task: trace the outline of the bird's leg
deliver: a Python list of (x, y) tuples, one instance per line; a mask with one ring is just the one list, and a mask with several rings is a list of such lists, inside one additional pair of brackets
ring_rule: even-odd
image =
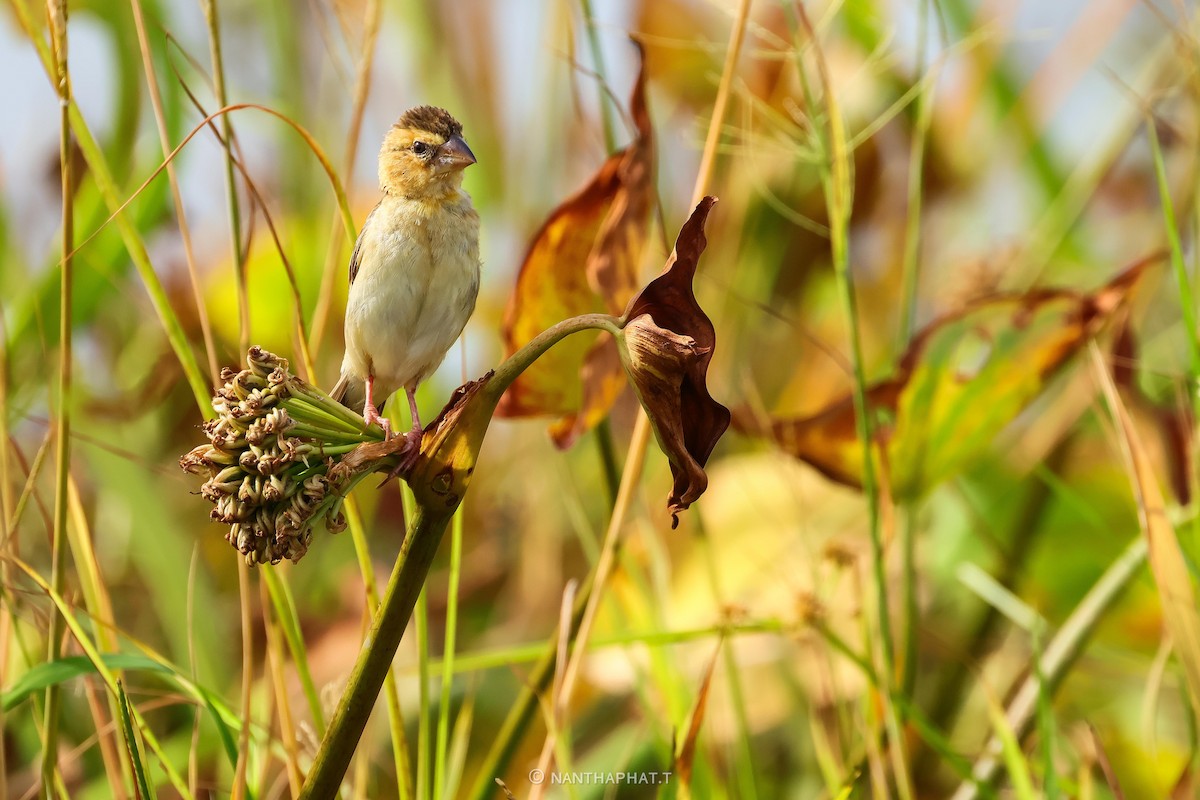
[(389, 475), (388, 479), (407, 475), (415, 465), (420, 452), (420, 447), (423, 436), (423, 429), (421, 425), (415, 395), (416, 385), (405, 386), (405, 391), (409, 402), (412, 421), (412, 430), (405, 435), (405, 442), (401, 450), (398, 464)]
[(408, 385), (405, 389), (410, 408), (412, 424), (412, 430), (414, 433), (421, 432), (423, 429), (419, 419), (419, 414), (415, 394), (416, 385)]
[(391, 430), (390, 421), (385, 417), (381, 416), (373, 401), (374, 375), (368, 374), (365, 381), (365, 403), (363, 415), (364, 421), (367, 426), (378, 423), (382, 429), (386, 440), (391, 438)]

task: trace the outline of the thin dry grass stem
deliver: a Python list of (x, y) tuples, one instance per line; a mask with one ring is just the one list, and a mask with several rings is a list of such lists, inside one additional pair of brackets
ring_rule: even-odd
[[(45, 434), (26, 475), (26, 479), (6, 527), (11, 536), (4, 541), (4, 550), (6, 554), (19, 555), (18, 549), (19, 539), (16, 535), (26, 508), (31, 497), (35, 497), (35, 490), (36, 482), (43, 468), (53, 440), (53, 428), (48, 426)], [(11, 581), (3, 585), (12, 586)], [(19, 456), (21, 451), (17, 450)]]
[[(338, 203), (346, 230), (353, 234), (353, 222), (344, 190), (330, 161), (312, 134), (289, 117), (269, 107), (254, 103), (237, 103), (219, 109), (208, 115), (192, 129), (124, 202), (110, 204), (110, 216), (75, 247), (71, 254), (76, 253), (98, 235), (109, 224), (115, 221), (120, 225), (127, 222), (122, 213), (140, 195), (195, 136), (208, 127), (215, 119), (239, 110), (254, 109), (264, 112), (286, 123), (301, 136), (321, 165), (329, 181)], [(205, 387), (198, 405), (207, 411), (210, 388)], [(83, 124), (73, 119), (73, 124)]]
[[(78, 485), (73, 475), (68, 478), (68, 500), (70, 523), (66, 529), (72, 556), (84, 599), (85, 608), (94, 621), (95, 636), (99, 647), (106, 652), (116, 652), (120, 649), (116, 634), (119, 629), (116, 623), (112, 602), (101, 574), (98, 560), (93, 546), (92, 531), (85, 512)], [(123, 727), (115, 724), (113, 735), (117, 741), (113, 752), (123, 751), (126, 746)], [(121, 718), (117, 699), (106, 694), (111, 719), (116, 720)], [(126, 759), (120, 759), (116, 762), (124, 773), (127, 780), (132, 780)], [(113, 670), (118, 679), (122, 674), (120, 670)], [(102, 745), (108, 745), (107, 740), (102, 740)]]
[[(167, 166), (167, 173), (190, 282), (208, 363), (210, 379), (215, 386), (218, 382), (219, 368), (214, 340), (206, 304), (204, 300), (196, 265), (190, 229), (174, 165), (170, 162)], [(130, 0), (151, 104), (153, 110), (162, 153), (164, 158), (171, 150), (161, 94), (146, 34), (143, 10), (140, 0)]]
[[(578, 585), (575, 580), (569, 580), (564, 590), (560, 607), (555, 670), (549, 701), (543, 709), (547, 727), (547, 736), (540, 754), (537, 767), (542, 775), (548, 775), (561, 732), (566, 721), (569, 701), (569, 696), (563, 692), (571, 643), (572, 628), (571, 623)], [(540, 800), (547, 782), (543, 781), (532, 785), (528, 800)]]
[(351, 75), (339, 56), (338, 47), (328, 21), (327, 16), (334, 15), (343, 29), (340, 33), (344, 41), (348, 42), (349, 38), (342, 22), (342, 15), (340, 11), (340, 5), (328, 2), (323, 3), (318, 0), (308, 0), (309, 6), (312, 11), (312, 20), (329, 57), (328, 62), (337, 74), (338, 81), (342, 89), (348, 92), (351, 90)]
[[(300, 355), (300, 377), (313, 382), (315, 371), (312, 354), (309, 348), (306, 324), (304, 320), (301, 294), (297, 277), (288, 257), (273, 217), (266, 200), (244, 164), (244, 159), (233, 154), (233, 150), (238, 149), (236, 141), (228, 143), (210, 120), (209, 126), (221, 147), (226, 150), (241, 175), (254, 206), (261, 211), (287, 279), (290, 291), (296, 328), (295, 343)], [(177, 72), (181, 88), (201, 115), (211, 119), (204, 107)], [(253, 228), (247, 236), (247, 247), (253, 236)], [(250, 222), (253, 227), (254, 217), (251, 213)], [(214, 381), (215, 386), (220, 381)]]
[(291, 705), (288, 697), (286, 675), (286, 664), (283, 655), (283, 644), (278, 620), (273, 619), (270, 611), (271, 600), (265, 581), (259, 583), (263, 620), (267, 638), (268, 667), (271, 673), (280, 728), (280, 736), (286, 756), (285, 761), (287, 779), (292, 798), (298, 795), (303, 782), (299, 761), (298, 741), (291, 713)]
[[(9, 525), (12, 518), (13, 504), (11, 476), (9, 416), (9, 393), (8, 336), (3, 309), (0, 307), (0, 527), (0, 585), (13, 586), (11, 569), (7, 559), (11, 543), (15, 541)], [(9, 644), (12, 633), (13, 613), (8, 603), (0, 603), (0, 685), (8, 685), (10, 681), (8, 671), (10, 660)], [(7, 755), (0, 746), (0, 797), (9, 797)], [(0, 707), (0, 730), (6, 729), (5, 711)]]
[[(382, 13), (382, 4), (380, 0), (368, 0), (364, 13), (364, 28), (362, 44), (362, 53), (357, 66), (351, 112), (342, 166), (344, 175), (351, 181), (353, 175), (365, 106), (368, 97), (375, 49)], [(313, 315), (312, 330), (308, 343), (311, 350), (318, 352), (331, 313), (335, 282), (343, 248), (342, 231), (336, 211), (331, 220), (331, 229), (317, 302)]]
[[(575, 645), (562, 677), (560, 702), (565, 706), (570, 702), (593, 623), (598, 610), (604, 587), (612, 570), (620, 535), (641, 475), (651, 431), (649, 419), (644, 409), (639, 408), (617, 494), (599, 558), (594, 569), (593, 591), (589, 595), (576, 635)], [(714, 165), (720, 134), (745, 33), (751, 0), (741, 0), (732, 28), (721, 79), (693, 191), (692, 206), (696, 206), (706, 194)]]
[(238, 559), (238, 577), (241, 641), (241, 673), (242, 687), (239, 713), (243, 721), (238, 740), (238, 756), (235, 768), (234, 784), (231, 795), (234, 800), (242, 800), (248, 791), (247, 774), (249, 751), (251, 712), (251, 700), (254, 678), (253, 633), (253, 624), (250, 603), (250, 589), (249, 567), (243, 559)]
[[(67, 0), (47, 0), (47, 12), (50, 25), (50, 41), (55, 63), (54, 73), (60, 108), (59, 128), (61, 192), (61, 248), (64, 255), (60, 281), (60, 315), (56, 442), (56, 473), (54, 503), (50, 587), (61, 595), (65, 584), (70, 463), (71, 453), (70, 445), (72, 384), (73, 280), (74, 260), (68, 255), (74, 247), (74, 185), (70, 109), (72, 93), (68, 63)], [(61, 694), (58, 686), (49, 686), (45, 696), (42, 765), (43, 787), (53, 786), (58, 768), (58, 732)], [(61, 656), (64, 625), (60, 615), (51, 613), (47, 635), (47, 662), (54, 662)]]
[[(100, 146), (93, 136), (74, 98), (68, 98), (66, 111), (75, 140), (87, 163), (89, 173), (105, 204), (112, 214), (126, 248), (147, 292), (168, 340), (184, 372), (199, 407), (206, 410), (210, 388), (203, 376), (179, 319), (173, 310), (164, 287), (155, 272), (142, 237), (131, 219), (121, 213), (128, 202), (120, 203), (117, 185)], [(18, 22), (29, 38), (35, 49), (46, 73), (57, 87), (55, 57), (50, 48), (37, 32), (27, 9), (22, 2), (12, 2)], [(64, 261), (73, 251), (69, 250), (63, 253)]]
[[(189, 565), (185, 613), (188, 636), (188, 664), (189, 676), (193, 683), (197, 682), (198, 676), (197, 658), (194, 635), (195, 611), (195, 595), (196, 579), (199, 557), (199, 542), (193, 546)], [(201, 709), (197, 706), (194, 713), (191, 738), (188, 756), (188, 788), (194, 794), (198, 794)]]
[[(243, 724), (239, 734), (238, 753), (232, 797), (240, 800), (248, 790), (246, 769), (249, 758), (249, 735), (254, 669), (249, 567), (243, 559), (238, 561), (238, 579), (242, 648), (242, 670), (241, 713)], [(232, 146), (233, 134), (229, 115), (224, 113), (221, 117), (222, 132), (225, 143), (225, 175), (231, 231), (231, 247), (236, 280), (239, 315), (239, 351), (244, 352), (249, 348), (250, 318), (245, 253), (242, 247), (241, 214), (234, 172)], [(215, 0), (201, 0), (208, 30), (214, 90), (218, 106), (225, 107), (227, 103), (218, 14)]]
[[(99, 652), (74, 614), (74, 610), (58, 592), (54, 591), (49, 582), (28, 564), (16, 557), (10, 557), (11, 563), (22, 571), (52, 602), (57, 612), (57, 616), (65, 622), (67, 628), (111, 694), (119, 695), (120, 691), (116, 677), (106, 665)], [(192, 795), (138, 708), (134, 705), (131, 709), (132, 716), (148, 747), (154, 754), (156, 759), (172, 785), (185, 800), (192, 800)], [(54, 779), (61, 787), (61, 776), (55, 773)], [(63, 789), (59, 792), (65, 797), (67, 792)], [(159, 658), (162, 664), (169, 663)]]

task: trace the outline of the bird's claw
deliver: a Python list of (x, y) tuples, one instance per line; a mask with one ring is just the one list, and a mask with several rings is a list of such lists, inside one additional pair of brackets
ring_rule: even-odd
[(372, 404), (367, 404), (364, 409), (363, 417), (365, 425), (368, 427), (374, 424), (378, 424), (383, 431), (385, 441), (392, 438), (391, 424), (389, 419), (380, 415), (378, 409)]
[(414, 429), (402, 435), (405, 441), (399, 452), (399, 460), (397, 464), (387, 475), (378, 488), (380, 488), (393, 478), (406, 478), (416, 464), (420, 454), (420, 447), (423, 436), (423, 430), (419, 428)]

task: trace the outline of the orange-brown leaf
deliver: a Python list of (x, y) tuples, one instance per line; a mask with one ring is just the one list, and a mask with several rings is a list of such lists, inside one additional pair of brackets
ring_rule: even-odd
[[(653, 193), (653, 136), (645, 103), (644, 68), (638, 75), (631, 100), (631, 114), (638, 131), (635, 140), (623, 150), (610, 156), (583, 189), (565, 201), (553, 212), (535, 236), (522, 265), (506, 316), (503, 336), (509, 354), (552, 325), (571, 316), (596, 312), (619, 313), (638, 287), (638, 267), (645, 244)], [(549, 429), (559, 447), (569, 447), (579, 436), (606, 416), (622, 386), (621, 372), (612, 350), (601, 354), (596, 348), (608, 347), (592, 338), (577, 336), (563, 342), (531, 367), (510, 387), (498, 410), (502, 416), (559, 415), (560, 419)]]

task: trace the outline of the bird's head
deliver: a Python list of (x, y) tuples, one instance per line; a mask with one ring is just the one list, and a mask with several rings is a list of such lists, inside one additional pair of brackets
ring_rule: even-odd
[(433, 197), (455, 191), (461, 184), (463, 169), (477, 161), (462, 137), (462, 125), (443, 109), (431, 106), (420, 106), (407, 110), (386, 134), (379, 156), (379, 180), (381, 188), (389, 194), (413, 197)]

